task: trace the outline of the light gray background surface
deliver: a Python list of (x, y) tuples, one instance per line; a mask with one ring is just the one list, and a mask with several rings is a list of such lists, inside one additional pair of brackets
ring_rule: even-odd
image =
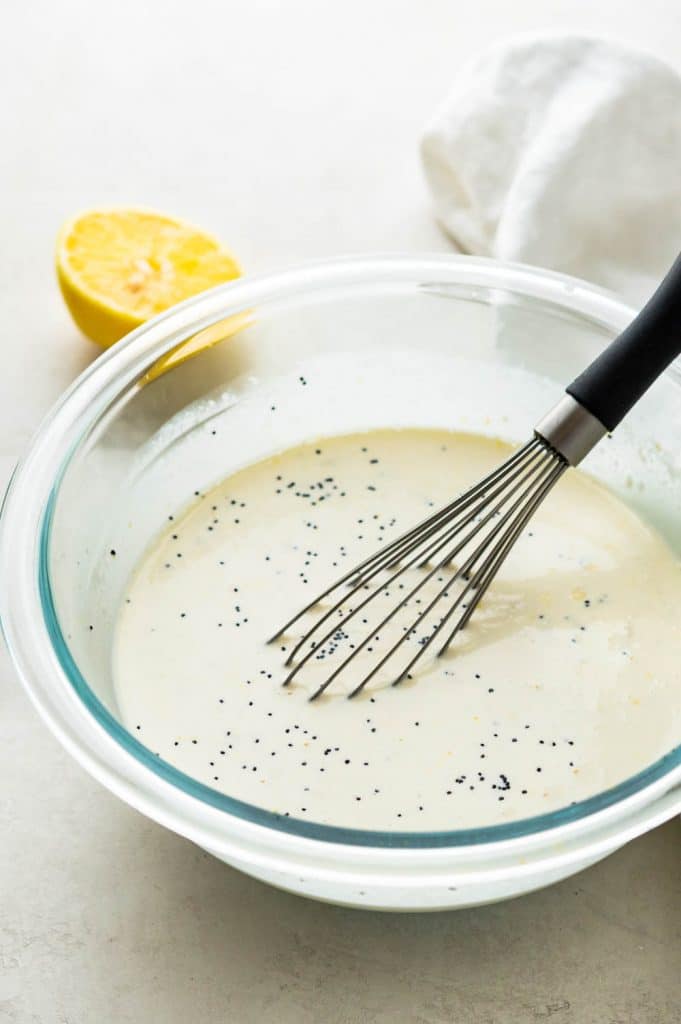
[[(672, 62), (681, 62), (681, 7), (670, 0), (473, 0), (269, 0), (116, 0), (5, 0), (0, 48), (0, 188), (1, 270), (0, 472), (4, 481), (46, 408), (96, 353), (69, 323), (55, 285), (52, 264), (53, 239), (61, 221), (81, 207), (109, 202), (152, 205), (187, 217), (221, 235), (251, 272), (351, 251), (449, 249), (431, 218), (417, 157), (418, 132), (468, 52), (510, 32), (563, 27), (603, 32), (646, 46)], [(477, 1024), (675, 1024), (681, 1020), (681, 824), (675, 820), (588, 871), (549, 890), (503, 905), (439, 915), (385, 916), (318, 905), (265, 887), (231, 870), (122, 805), (76, 767), (37, 720), (2, 651), (0, 668), (0, 1020), (22, 1024), (196, 1023), (367, 1024), (394, 1022)]]

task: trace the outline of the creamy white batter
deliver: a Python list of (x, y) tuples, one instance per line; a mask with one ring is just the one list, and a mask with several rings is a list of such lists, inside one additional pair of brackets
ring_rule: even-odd
[(288, 451), (233, 475), (181, 515), (170, 509), (168, 528), (139, 565), (121, 610), (113, 655), (117, 697), (124, 722), (152, 751), (199, 780), (234, 797), (291, 817), (358, 828), (438, 830), (486, 825), (553, 810), (612, 786), (652, 763), (681, 740), (681, 626), (681, 566), (662, 540), (607, 491), (574, 469), (563, 477), (509, 558), (473, 620), (443, 659), (424, 662), (412, 681), (393, 688), (383, 679), (349, 702), (341, 684), (314, 704), (305, 699), (314, 687), (314, 673), (302, 672), (291, 688), (281, 688), (291, 636), (267, 647), (266, 637), (339, 574), (471, 485), (509, 454), (506, 445), (477, 436), (425, 430), (385, 431), (324, 440)]

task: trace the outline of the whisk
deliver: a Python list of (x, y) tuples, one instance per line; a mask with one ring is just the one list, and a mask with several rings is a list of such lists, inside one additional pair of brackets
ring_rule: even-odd
[[(536, 424), (533, 437), (483, 480), (344, 574), (296, 614), (269, 640), (274, 643), (311, 614), (314, 619), (291, 649), (285, 664), (291, 669), (283, 684), (289, 685), (305, 665), (350, 648), (308, 698), (314, 701), (353, 666), (362, 665), (359, 681), (354, 677), (347, 696), (356, 697), (374, 677), (401, 661), (392, 680), (393, 686), (412, 676), (415, 666), (431, 648), (440, 657), (465, 627), (523, 530), (566, 469), (576, 466), (606, 434), (612, 431), (675, 357), (681, 353), (681, 259), (680, 255), (656, 292), (631, 324), (569, 385), (560, 401)], [(381, 597), (390, 599), (395, 592), (398, 596), (371, 626), (369, 617)], [(347, 631), (352, 621), (367, 627), (353, 644)], [(403, 660), (402, 654), (411, 645), (411, 655)]]

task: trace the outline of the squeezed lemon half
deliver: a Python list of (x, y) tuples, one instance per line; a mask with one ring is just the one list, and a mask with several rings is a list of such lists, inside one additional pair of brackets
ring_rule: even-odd
[(66, 304), (75, 322), (85, 335), (103, 347), (107, 347), (150, 318), (186, 298), (239, 276), (241, 271), (236, 259), (211, 235), (178, 219), (152, 211), (114, 208), (93, 210), (81, 214), (65, 224), (58, 237), (56, 259), (58, 280)]

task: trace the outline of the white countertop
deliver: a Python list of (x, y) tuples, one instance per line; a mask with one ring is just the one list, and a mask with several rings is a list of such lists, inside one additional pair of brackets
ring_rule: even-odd
[[(0, 208), (3, 248), (0, 300), (4, 370), (0, 384), (0, 472), (4, 482), (44, 411), (96, 352), (72, 327), (57, 292), (52, 265), (53, 238), (61, 222), (79, 208), (106, 203), (144, 204), (187, 217), (224, 238), (251, 272), (317, 257), (371, 250), (445, 250), (450, 246), (432, 221), (417, 157), (417, 134), (467, 52), (509, 32), (563, 27), (610, 33), (678, 62), (681, 51), (681, 8), (667, 0), (480, 0), (468, 5), (454, 0), (183, 0), (121, 0), (105, 6), (89, 0), (36, 0), (8, 5), (3, 18)], [(571, 880), (508, 904), (444, 914), (392, 917), (325, 906), (272, 890), (230, 869), (124, 806), (91, 780), (64, 754), (33, 713), (3, 651), (0, 662), (0, 1020), (22, 1024), (139, 1024), (143, 1022), (389, 1024), (518, 1024), (549, 1019), (556, 1024), (674, 1024), (681, 1021), (681, 823), (674, 821)]]

